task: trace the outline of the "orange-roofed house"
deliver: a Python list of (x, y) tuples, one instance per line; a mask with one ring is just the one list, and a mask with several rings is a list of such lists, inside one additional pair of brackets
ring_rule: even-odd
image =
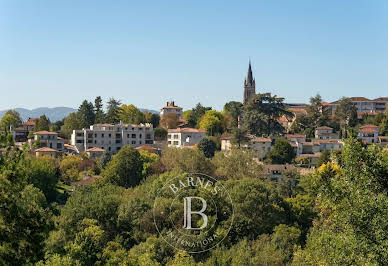
[(154, 147), (153, 147), (150, 145), (144, 145), (137, 147), (136, 150), (141, 151), (146, 151), (150, 153), (153, 153), (158, 154), (158, 149)]
[[(61, 152), (64, 150), (64, 142), (62, 138), (59, 138), (58, 140), (58, 133), (54, 132), (46, 131), (39, 131), (34, 133), (34, 139), (32, 140), (36, 141), (39, 140), (40, 142), (40, 146), (51, 148)], [(30, 144), (32, 144), (32, 142), (30, 139)]]
[(167, 139), (168, 143), (168, 147), (177, 147), (181, 148), (185, 146), (193, 146), (198, 144), (206, 135), (206, 130), (197, 129), (193, 128), (179, 128), (175, 129), (169, 129)]
[(90, 148), (86, 150), (85, 151), (86, 154), (92, 159), (96, 159), (101, 157), (105, 151), (104, 149), (97, 147), (93, 147), (91, 148)]
[(365, 126), (361, 126), (358, 131), (358, 138), (367, 144), (377, 143), (380, 129), (378, 126), (372, 125), (363, 125)]
[(39, 148), (34, 151), (36, 157), (47, 156), (55, 158), (57, 155), (58, 151), (54, 149), (46, 147), (41, 147), (43, 148)]
[(174, 101), (170, 101), (172, 102), (166, 102), (166, 107), (165, 105), (162, 109), (161, 107), (160, 115), (161, 117), (167, 114), (172, 113), (177, 114), (179, 118), (182, 118), (182, 107), (177, 106)]

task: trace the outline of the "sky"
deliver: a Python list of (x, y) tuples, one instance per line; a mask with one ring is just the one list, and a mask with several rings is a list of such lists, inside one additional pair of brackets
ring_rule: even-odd
[(191, 108), (199, 102), (220, 110), (227, 101), (242, 101), (244, 78), (247, 72), (248, 60), (252, 61), (253, 74), (256, 80), (256, 93), (269, 92), (285, 98), (287, 102), (302, 103), (318, 93), (327, 101), (333, 101), (343, 96), (361, 96), (372, 98), (388, 95), (388, 1), (383, 0), (261, 1), (146, 1), (52, 0), (40, 1), (0, 0), (0, 110), (21, 107), (28, 108), (64, 106), (77, 108), (84, 99), (91, 101), (98, 95), (106, 101), (111, 97), (138, 107), (159, 110), (169, 99), (185, 109)]

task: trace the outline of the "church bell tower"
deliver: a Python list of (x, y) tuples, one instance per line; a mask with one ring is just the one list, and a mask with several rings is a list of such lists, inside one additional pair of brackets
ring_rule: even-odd
[(244, 82), (244, 88), (243, 103), (244, 105), (248, 103), (251, 98), (256, 94), (255, 87), (255, 80), (253, 77), (252, 72), (250, 59), (249, 61), (248, 72)]

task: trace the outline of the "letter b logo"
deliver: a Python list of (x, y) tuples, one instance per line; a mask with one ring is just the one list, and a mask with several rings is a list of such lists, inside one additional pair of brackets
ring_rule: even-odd
[[(204, 214), (205, 209), (206, 211), (207, 204), (205, 200), (203, 198), (199, 197), (185, 197), (184, 200), (184, 224), (183, 228), (190, 230), (200, 230), (206, 227), (208, 222), (208, 218), (206, 214)], [(191, 221), (192, 215), (193, 214), (197, 214), (203, 217), (203, 223), (199, 228), (195, 227), (192, 227)], [(192, 199), (197, 199), (201, 200), (202, 204), (202, 206), (201, 210), (197, 211), (192, 211), (191, 206)]]

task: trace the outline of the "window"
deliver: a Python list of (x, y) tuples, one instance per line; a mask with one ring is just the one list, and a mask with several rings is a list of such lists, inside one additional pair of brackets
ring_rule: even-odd
[(171, 134), (168, 134), (167, 138), (168, 136), (168, 139), (171, 139)]
[(88, 133), (88, 138), (93, 138), (93, 133)]
[(139, 141), (139, 144), (142, 144), (142, 141)]
[(98, 141), (94, 140), (94, 144), (97, 144), (97, 142)]
[(102, 132), (101, 137), (104, 137), (104, 133), (103, 134)]
[(168, 141), (168, 144), (171, 144), (171, 141)]
[(132, 144), (136, 144), (136, 141), (132, 141)]
[(57, 149), (62, 149), (62, 143), (57, 143)]
[(174, 145), (178, 145), (179, 142), (178, 141), (174, 141), (173, 143)]
[(82, 137), (83, 135), (83, 133), (77, 133), (76, 136), (78, 137)]
[(139, 134), (139, 138), (142, 138), (142, 134)]
[(83, 140), (76, 140), (76, 143), (83, 143)]
[(146, 134), (146, 139), (151, 139), (151, 134)]
[(174, 137), (174, 139), (178, 139), (179, 135), (178, 137), (178, 134), (175, 134)]
[(121, 140), (120, 139), (116, 139), (115, 142), (116, 144), (120, 144), (121, 142)]
[(109, 133), (108, 137), (111, 138), (111, 134)]
[(136, 134), (132, 134), (132, 138), (136, 138)]
[(130, 138), (130, 134), (127, 134), (127, 138)]
[(109, 147), (108, 150), (111, 151), (111, 147)]
[(97, 134), (96, 133), (94, 134), (95, 138), (97, 138)]
[(116, 138), (121, 138), (121, 134), (116, 134)]

